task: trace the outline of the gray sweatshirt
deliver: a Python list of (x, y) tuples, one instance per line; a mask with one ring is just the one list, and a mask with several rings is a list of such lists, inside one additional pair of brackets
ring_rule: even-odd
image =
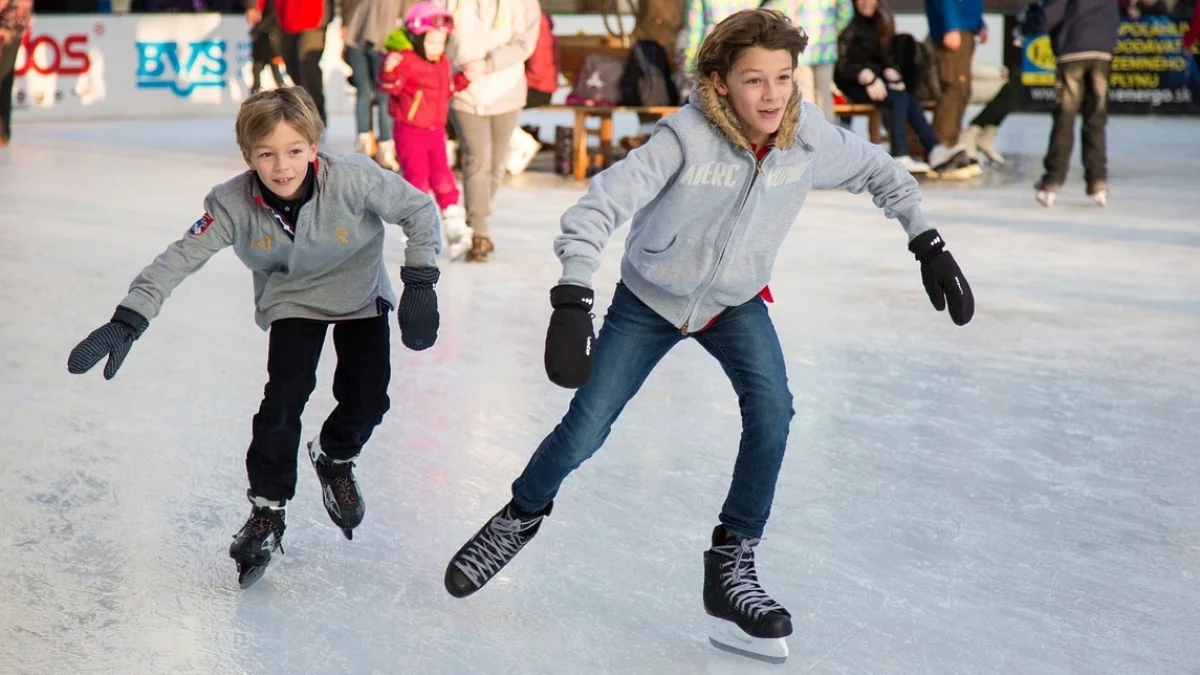
[(561, 217), (561, 232), (554, 247), (563, 267), (561, 282), (589, 286), (612, 231), (632, 217), (632, 223), (621, 264), (622, 280), (637, 297), (681, 330), (700, 329), (725, 309), (751, 300), (768, 284), (779, 248), (793, 226), (810, 189), (842, 188), (856, 194), (867, 190), (887, 217), (897, 219), (911, 238), (931, 228), (920, 209), (921, 196), (915, 179), (883, 150), (856, 135), (826, 121), (821, 110), (793, 93), (771, 150), (759, 162), (734, 113), (707, 78), (699, 78), (688, 105), (661, 120), (647, 143), (592, 179), (588, 193)]
[(453, 14), (455, 27), (447, 45), (447, 53), (455, 69), (462, 69), (467, 62), (484, 60), (486, 75), (472, 80), (468, 88), (455, 94), (451, 102), (452, 109), (477, 115), (497, 115), (521, 110), (526, 104), (527, 88), (524, 63), (533, 54), (540, 29), (541, 10), (537, 0), (441, 0)]
[(382, 168), (362, 154), (335, 156), (318, 153), (315, 195), (298, 212), (293, 240), (285, 230), (283, 219), (265, 203), (252, 170), (213, 188), (204, 201), (205, 214), (136, 277), (121, 305), (136, 311), (152, 321), (176, 286), (206, 263), (218, 251), (232, 245), (237, 256), (253, 273), (256, 324), (265, 331), (277, 319), (300, 318), (329, 321), (364, 318), (379, 315), (379, 301), (398, 306), (383, 261), (384, 223), (399, 223), (407, 237), (405, 265), (435, 267), (441, 239), (437, 208), (431, 198), (394, 173)]

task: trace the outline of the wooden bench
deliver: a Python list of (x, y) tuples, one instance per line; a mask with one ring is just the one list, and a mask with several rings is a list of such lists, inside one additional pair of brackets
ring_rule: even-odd
[[(630, 106), (600, 107), (552, 104), (535, 108), (539, 110), (572, 112), (574, 116), (574, 126), (572, 156), (573, 178), (580, 180), (586, 179), (588, 167), (592, 165), (593, 159), (588, 150), (588, 140), (595, 136), (599, 141), (599, 153), (596, 157), (600, 166), (606, 168), (613, 163), (613, 135), (612, 116), (616, 113), (626, 113), (662, 117), (678, 111), (679, 106)], [(881, 109), (873, 104), (848, 103), (835, 105), (835, 115), (839, 117), (866, 116), (870, 141), (874, 143), (884, 143), (887, 137), (883, 129), (883, 118)], [(933, 110), (934, 102), (923, 103), (924, 110)], [(588, 126), (593, 121), (597, 122), (597, 126)]]

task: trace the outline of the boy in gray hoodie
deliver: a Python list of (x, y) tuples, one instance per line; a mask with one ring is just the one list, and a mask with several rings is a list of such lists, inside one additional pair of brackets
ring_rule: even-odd
[[(738, 12), (717, 25), (701, 45), (690, 103), (660, 122), (648, 143), (593, 179), (588, 194), (564, 214), (555, 247), (564, 272), (549, 296), (554, 309), (546, 337), (545, 365), (551, 381), (577, 391), (563, 420), (543, 441), (512, 486), (512, 498), (451, 558), (444, 581), (449, 594), (462, 598), (480, 589), (531, 540), (550, 511), (562, 481), (600, 447), (617, 417), (661, 358), (677, 343), (692, 337), (719, 361), (735, 388), (741, 407), (743, 431), (730, 489), (705, 556), (704, 606), (712, 618), (710, 638), (716, 646), (775, 661), (786, 659), (791, 616), (757, 582), (754, 551), (768, 518), (793, 412), (780, 343), (767, 312), (767, 284), (781, 243), (795, 221), (810, 189), (844, 188), (854, 193), (869, 191), (887, 217), (898, 219), (920, 264), (923, 283), (936, 310), (948, 308), (955, 324), (965, 325), (973, 316), (973, 295), (961, 270), (923, 215), (916, 181), (885, 152), (826, 120), (818, 106), (801, 102), (791, 76), (807, 38), (776, 10), (760, 9)], [(621, 266), (622, 275), (597, 341), (592, 332), (593, 276), (612, 231), (633, 218)]]
[(110, 380), (175, 287), (228, 245), (253, 274), (256, 322), (269, 333), (268, 378), (246, 459), (252, 512), (230, 547), (243, 589), (261, 577), (284, 533), (284, 506), (295, 492), (301, 414), (316, 382), (317, 365), (330, 324), (338, 359), (332, 386), (337, 405), (308, 447), (329, 515), (349, 540), (365, 512), (352, 464), (390, 406), (387, 390), (390, 374), (389, 310), (398, 306), (383, 261), (384, 222), (399, 223), (408, 238), (401, 278), (405, 285), (397, 310), (403, 344), (414, 350), (425, 350), (435, 342), (439, 320), (434, 286), (440, 275), (435, 260), (440, 248), (438, 210), (429, 197), (363, 155), (332, 156), (316, 151), (324, 127), (311, 97), (301, 88), (285, 88), (257, 93), (242, 103), (236, 122), (237, 140), (249, 170), (212, 189), (204, 203), (205, 214), (136, 277), (108, 323), (89, 334), (69, 355), (68, 370), (75, 374), (86, 372), (107, 356), (104, 377)]

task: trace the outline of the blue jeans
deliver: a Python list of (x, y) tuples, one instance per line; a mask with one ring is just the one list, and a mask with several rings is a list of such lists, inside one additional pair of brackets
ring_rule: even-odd
[(695, 339), (717, 359), (734, 386), (742, 414), (742, 435), (731, 484), (719, 518), (728, 531), (742, 537), (761, 537), (770, 511), (794, 411), (782, 351), (764, 301), (760, 297), (725, 311), (709, 329), (686, 336), (639, 300), (625, 285), (619, 283), (598, 337), (591, 378), (576, 393), (564, 418), (544, 440), (512, 487), (514, 503), (523, 510), (537, 511), (554, 499), (563, 480), (602, 446), (619, 414), (665, 354), (687, 336)]
[(927, 153), (939, 143), (938, 139), (924, 113), (921, 102), (907, 91), (887, 90), (887, 98), (882, 101), (874, 101), (867, 95), (865, 87), (855, 85), (844, 92), (849, 99), (856, 103), (872, 103), (887, 111), (892, 157), (900, 157), (909, 155), (907, 128), (910, 124)]
[(384, 56), (381, 52), (375, 50), (372, 44), (368, 43), (361, 46), (346, 47), (343, 54), (343, 59), (351, 68), (351, 82), (356, 89), (356, 105), (355, 109), (357, 133), (363, 133), (371, 130), (371, 106), (373, 99), (378, 99), (376, 104), (379, 126), (376, 130), (376, 137), (378, 141), (392, 140), (394, 121), (388, 110), (388, 97), (378, 93), (375, 84)]

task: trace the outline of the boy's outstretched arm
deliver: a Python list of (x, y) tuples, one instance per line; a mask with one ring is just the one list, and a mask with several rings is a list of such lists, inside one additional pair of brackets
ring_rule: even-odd
[(646, 144), (634, 150), (623, 160), (594, 177), (587, 193), (580, 201), (565, 212), (561, 220), (562, 233), (555, 241), (555, 251), (563, 266), (563, 276), (549, 294), (553, 311), (547, 333), (544, 360), (546, 372), (552, 382), (566, 388), (579, 388), (590, 378), (595, 338), (591, 312), (594, 304), (591, 280), (601, 260), (603, 251), (613, 231), (656, 197), (678, 172), (683, 162), (683, 151), (675, 131), (661, 124)]
[(948, 307), (953, 322), (961, 326), (969, 322), (974, 312), (973, 294), (965, 277), (951, 254), (945, 250), (945, 243), (941, 236), (927, 221), (920, 207), (921, 197), (916, 180), (883, 149), (835, 124), (820, 124), (821, 134), (813, 187), (817, 189), (842, 188), (856, 194), (869, 190), (876, 206), (883, 209), (886, 216), (898, 220), (908, 234), (909, 249), (921, 264), (922, 281), (935, 309), (942, 311)]
[(593, 178), (587, 193), (563, 214), (560, 224), (562, 233), (555, 239), (554, 249), (563, 267), (563, 273), (559, 283), (591, 287), (591, 278), (601, 262), (602, 253), (613, 231), (631, 218), (639, 209), (652, 201), (678, 172), (683, 164), (683, 150), (679, 139), (670, 127), (661, 125), (646, 144), (630, 152), (625, 159), (604, 170)]
[(364, 170), (367, 188), (366, 207), (386, 222), (400, 225), (407, 238), (405, 265), (412, 267), (437, 267), (437, 256), (441, 250), (440, 221), (436, 204), (430, 196), (418, 190), (410, 183), (397, 174), (382, 168), (365, 156), (354, 157)]
[(173, 290), (187, 277), (200, 269), (215, 253), (233, 243), (233, 222), (211, 192), (204, 202), (206, 212), (190, 228), (182, 238), (174, 242), (137, 276), (131, 284), (127, 295), (119, 304), (111, 320), (91, 333), (72, 350), (68, 360), (68, 371), (74, 374), (86, 373), (103, 358), (108, 357), (104, 373), (105, 379), (112, 379), (135, 341), (147, 328)]
[(427, 349), (435, 344), (440, 323), (435, 287), (440, 277), (436, 258), (441, 249), (440, 223), (437, 206), (430, 196), (418, 190), (399, 175), (377, 166), (368, 157), (360, 155), (369, 180), (368, 184), (367, 207), (385, 221), (400, 224), (407, 238), (405, 263), (401, 268), (401, 279), (404, 285), (397, 310), (397, 317), (403, 344), (414, 351)]

